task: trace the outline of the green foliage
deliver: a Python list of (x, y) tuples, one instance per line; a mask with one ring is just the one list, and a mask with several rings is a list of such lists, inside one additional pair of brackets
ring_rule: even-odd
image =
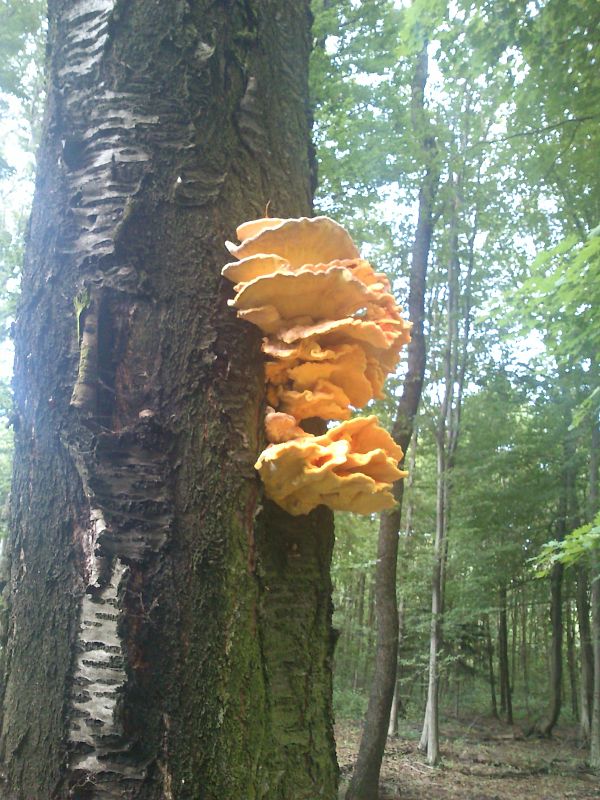
[(540, 253), (530, 266), (531, 274), (519, 290), (521, 305), (531, 326), (543, 330), (546, 344), (556, 358), (564, 362), (582, 362), (587, 360), (596, 363), (600, 354), (600, 236), (594, 230), (585, 241), (581, 242), (576, 234), (569, 235), (553, 247)]
[[(487, 618), (495, 645), (499, 586), (507, 587), (513, 653), (522, 650), (523, 676), (515, 665), (516, 708), (527, 715), (544, 702), (548, 632), (546, 581), (531, 581), (530, 561), (550, 537), (557, 541), (585, 517), (589, 428), (600, 405), (597, 365), (600, 357), (600, 236), (600, 190), (595, 178), (600, 147), (600, 75), (598, 71), (600, 6), (592, 0), (498, 0), (462, 0), (455, 4), (424, 0), (408, 4), (343, 0), (339, 3), (317, 2), (313, 72), (317, 150), (321, 180), (317, 207), (345, 222), (379, 268), (387, 269), (402, 303), (415, 226), (415, 206), (426, 163), (421, 143), (424, 132), (436, 138), (441, 179), (427, 292), (428, 373), (420, 418), (416, 463), (405, 491), (405, 512), (410, 508), (410, 532), (401, 533), (398, 590), (405, 599), (405, 629), (401, 659), (401, 686), (406, 704), (418, 704), (424, 679), (429, 625), (431, 546), (435, 523), (436, 453), (434, 424), (443, 390), (447, 331), (454, 328), (452, 359), (465, 365), (464, 396), (456, 461), (447, 478), (451, 493), (446, 578), (444, 686), (470, 681), (472, 702), (480, 705), (488, 670), (484, 631)], [(343, 521), (334, 558), (336, 624), (342, 631), (336, 654), (336, 691), (346, 707), (368, 688), (370, 666), (364, 652), (374, 645), (370, 614), (376, 522)], [(425, 40), (429, 40), (430, 78), (423, 117), (415, 119), (410, 107), (415, 58)], [(389, 381), (388, 398), (375, 406), (388, 425), (394, 417), (403, 371)], [(448, 314), (448, 262), (456, 256), (458, 300)], [(564, 538), (563, 551), (590, 547), (592, 528)]]
[[(45, 0), (0, 0), (0, 311), (0, 344), (2, 360), (8, 364), (10, 355), (9, 336), (16, 309), (23, 252), (24, 239), (32, 187), (32, 156), (41, 126), (41, 110), (44, 97), (43, 85), (44, 81), (43, 68), (45, 41)], [(7, 365), (0, 368), (0, 535), (6, 534), (6, 509), (10, 487), (13, 440), (12, 432), (6, 425), (11, 412), (12, 400)]]
[(46, 4), (43, 0), (0, 0), (0, 52), (2, 56), (0, 63), (0, 92), (8, 93), (23, 99), (30, 99), (30, 81), (32, 77), (31, 73), (39, 62), (39, 50), (43, 44), (43, 20)]
[(531, 562), (539, 577), (545, 577), (549, 575), (554, 564), (559, 562), (568, 567), (572, 566), (582, 559), (588, 559), (600, 549), (600, 512), (592, 522), (577, 528), (571, 532), (561, 541), (553, 540), (544, 544), (539, 554)]
[(335, 684), (333, 695), (334, 716), (337, 721), (342, 720), (352, 720), (357, 721), (361, 720), (366, 712), (368, 697), (365, 693), (355, 691), (350, 688), (340, 688)]

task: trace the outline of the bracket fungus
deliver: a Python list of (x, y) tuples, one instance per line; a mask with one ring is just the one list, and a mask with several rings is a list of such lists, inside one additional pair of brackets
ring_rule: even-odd
[[(396, 367), (402, 347), (410, 341), (410, 327), (393, 298), (388, 279), (363, 259), (345, 228), (325, 217), (290, 219), (266, 218), (243, 223), (236, 232), (241, 244), (226, 243), (227, 249), (237, 260), (224, 266), (222, 275), (234, 283), (235, 297), (229, 302), (239, 317), (256, 325), (265, 334), (262, 349), (266, 356), (266, 394), (269, 405), (264, 423), (268, 445), (256, 463), (268, 496), (292, 515), (306, 514), (321, 503), (333, 509), (368, 514), (393, 506), (392, 483), (407, 474), (397, 468), (403, 452), (373, 416), (351, 418), (352, 409), (364, 406), (373, 398), (381, 398), (385, 378)], [(320, 436), (305, 432), (299, 423), (311, 417), (343, 421)]]

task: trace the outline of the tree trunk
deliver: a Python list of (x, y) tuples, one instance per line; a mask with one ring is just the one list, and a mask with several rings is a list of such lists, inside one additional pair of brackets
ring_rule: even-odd
[(358, 593), (357, 612), (355, 621), (356, 641), (355, 647), (352, 650), (355, 660), (353, 672), (352, 688), (355, 692), (359, 686), (360, 676), (362, 675), (361, 668), (363, 656), (365, 630), (364, 621), (365, 595), (365, 572), (361, 571), (359, 578), (358, 589)]
[[(403, 706), (400, 694), (400, 666), (398, 664), (395, 684), (390, 713), (390, 717), (388, 727), (388, 736), (398, 736), (398, 724), (399, 718), (403, 712)], [(401, 653), (404, 628), (404, 596), (401, 594), (398, 607), (398, 654)]]
[(441, 623), (443, 596), (443, 582), (442, 569), (444, 554), (446, 515), (446, 469), (444, 440), (438, 436), (437, 445), (437, 490), (436, 531), (432, 580), (432, 597), (430, 635), (430, 647), (428, 677), (428, 693), (423, 727), (419, 747), (427, 753), (427, 762), (433, 766), (439, 759), (439, 716), (438, 712), (439, 684), (438, 657), (441, 646)]
[[(436, 427), (437, 478), (436, 528), (432, 582), (432, 609), (428, 693), (425, 715), (419, 748), (427, 751), (427, 762), (433, 766), (439, 760), (439, 679), (438, 658), (442, 647), (446, 573), (448, 558), (448, 535), (453, 471), (461, 427), (462, 405), (468, 358), (468, 347), (471, 331), (472, 279), (475, 262), (475, 240), (478, 227), (477, 207), (468, 242), (466, 275), (461, 279), (459, 235), (459, 210), (463, 205), (462, 186), (464, 176), (461, 172), (457, 177), (451, 176), (449, 180), (453, 192), (450, 223), (450, 248), (447, 258), (447, 282), (446, 337), (443, 356), (444, 392)], [(462, 318), (463, 329), (459, 332), (459, 322)]]
[(260, 0), (228, 3), (122, 0), (49, 0), (48, 101), (16, 334), (16, 446), (11, 529), (1, 748), (7, 785), (2, 797), (63, 800), (69, 797), (142, 800), (335, 798), (337, 777), (330, 705), (332, 640), (329, 568), (333, 517), (325, 509), (295, 520), (263, 499), (253, 464), (261, 447), (264, 388), (258, 331), (234, 318), (219, 271), (236, 223), (263, 214), (266, 202), (280, 216), (311, 212), (311, 169), (306, 70), (310, 45), (308, 1)]
[[(388, 724), (396, 677), (398, 644), (398, 617), (396, 595), (396, 566), (404, 484), (400, 480), (395, 487), (396, 509), (381, 514), (379, 537), (376, 588), (376, 599), (378, 626), (374, 674), (366, 717), (358, 755), (346, 800), (371, 800), (377, 797), (380, 768), (386, 741)], [(412, 98), (413, 128), (421, 138), (426, 170), (419, 194), (419, 208), (417, 226), (413, 247), (408, 306), (410, 319), (413, 324), (407, 359), (407, 370), (392, 432), (395, 439), (406, 453), (412, 434), (414, 422), (420, 401), (425, 371), (426, 351), (423, 327), (427, 267), (433, 232), (433, 208), (439, 181), (436, 143), (424, 118), (424, 94), (428, 73), (427, 43), (425, 42), (417, 63), (412, 85)]]
[(576, 602), (579, 632), (580, 648), (580, 668), (581, 672), (580, 695), (580, 736), (583, 742), (589, 741), (593, 700), (594, 674), (594, 661), (592, 645), (592, 638), (590, 624), (590, 610), (588, 594), (588, 569), (580, 563), (577, 570), (576, 583)]
[(375, 587), (373, 583), (372, 575), (369, 575), (369, 583), (366, 622), (362, 629), (361, 662), (361, 668), (355, 690), (364, 691), (368, 686), (372, 668), (371, 660), (370, 656), (373, 650), (375, 621)]
[(523, 687), (527, 714), (529, 717), (529, 681), (528, 658), (528, 621), (529, 617), (528, 608), (528, 602), (526, 592), (524, 592), (521, 613), (521, 665), (523, 680)]
[(550, 577), (551, 603), (550, 611), (551, 619), (550, 672), (550, 704), (546, 719), (540, 724), (539, 732), (542, 737), (550, 737), (560, 714), (562, 699), (562, 646), (563, 634), (562, 611), (562, 584), (564, 568), (562, 563), (555, 563), (552, 568)]
[[(551, 629), (550, 664), (550, 702), (546, 718), (540, 723), (539, 732), (542, 737), (550, 737), (560, 715), (562, 703), (563, 631), (562, 606), (562, 592), (564, 565), (559, 562), (553, 565), (550, 575), (550, 607)], [(575, 481), (573, 460), (574, 456), (574, 443), (571, 435), (566, 437), (563, 447), (563, 481), (557, 516), (557, 539), (562, 541), (567, 533), (574, 526), (576, 502), (575, 493)], [(573, 415), (569, 407), (569, 418)]]
[(509, 669), (508, 644), (507, 613), (507, 593), (506, 586), (502, 586), (499, 591), (499, 630), (498, 634), (499, 654), (499, 676), (501, 692), (501, 711), (506, 714), (506, 720), (509, 725), (513, 725), (512, 698)]
[(590, 766), (596, 770), (600, 770), (600, 559), (595, 552), (592, 558), (592, 579), (591, 596), (592, 618), (592, 636), (594, 663), (594, 673), (593, 696), (590, 738)]
[(566, 617), (567, 649), (567, 660), (569, 679), (572, 715), (575, 720), (578, 718), (578, 701), (575, 646), (575, 632), (570, 600), (568, 600), (565, 607)]
[[(416, 456), (418, 440), (418, 431), (415, 427), (412, 435), (409, 448), (409, 462), (408, 466), (409, 474), (405, 482), (405, 488), (409, 490), (408, 499), (405, 505), (405, 527), (404, 547), (401, 557), (408, 563), (412, 558), (414, 539), (412, 528), (414, 515), (414, 497), (411, 489), (413, 485), (416, 466)], [(398, 643), (397, 671), (388, 727), (388, 736), (398, 736), (399, 717), (405, 715), (405, 708), (400, 693), (400, 658), (402, 651), (405, 620), (405, 597), (402, 593), (400, 596), (398, 612), (399, 620)]]
[(495, 679), (493, 661), (493, 644), (490, 629), (489, 618), (486, 617), (485, 622), (485, 627), (486, 647), (491, 700), (491, 710), (492, 714), (495, 719), (499, 718), (497, 703)]
[[(596, 550), (592, 556), (592, 575), (591, 596), (592, 618), (592, 638), (594, 671), (593, 680), (593, 696), (590, 738), (590, 764), (595, 770), (600, 770), (600, 558)], [(592, 423), (592, 431), (589, 470), (588, 513), (589, 517), (592, 521), (599, 510), (600, 504), (598, 498), (598, 483), (600, 467), (600, 428), (596, 418)]]
[(518, 629), (517, 606), (517, 592), (513, 593), (511, 608), (511, 653), (510, 676), (510, 682), (512, 693), (514, 694), (516, 683), (516, 672), (517, 650), (517, 633)]

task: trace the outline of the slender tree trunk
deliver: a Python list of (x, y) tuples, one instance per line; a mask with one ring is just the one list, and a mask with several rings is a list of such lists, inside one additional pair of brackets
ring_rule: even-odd
[[(550, 576), (550, 606), (551, 628), (550, 667), (550, 701), (547, 715), (538, 728), (542, 737), (550, 737), (560, 715), (562, 703), (563, 653), (563, 629), (562, 594), (564, 567), (560, 562), (553, 565)], [(557, 524), (558, 539), (562, 540), (575, 523), (575, 485), (573, 459), (574, 455), (574, 445), (571, 437), (567, 436), (564, 445), (564, 459), (563, 482), (558, 511)]]
[(15, 395), (17, 428), (11, 530), (1, 749), (7, 784), (3, 798), (118, 800), (336, 798), (337, 771), (332, 733), (330, 664), (332, 651), (329, 567), (333, 520), (326, 510), (296, 520), (263, 500), (253, 464), (263, 442), (264, 383), (259, 334), (232, 315), (220, 271), (236, 223), (263, 214), (266, 201), (281, 216), (311, 213), (307, 69), (310, 41), (308, 1), (250, 0), (228, 4), (99, 0), (49, 0), (48, 102), (17, 326)]
[(511, 654), (510, 677), (510, 683), (512, 692), (514, 696), (516, 682), (516, 672), (517, 650), (517, 640), (518, 626), (517, 621), (518, 593), (513, 593), (511, 608)]
[(527, 625), (529, 617), (527, 596), (524, 591), (521, 614), (521, 667), (523, 678), (523, 686), (525, 701), (525, 706), (529, 716), (529, 680), (528, 657), (528, 636)]
[(588, 593), (588, 568), (581, 563), (577, 568), (576, 583), (576, 601), (580, 647), (580, 667), (581, 675), (580, 688), (580, 736), (583, 742), (589, 742), (593, 701), (594, 673), (594, 661), (590, 620), (590, 607)]
[(375, 587), (372, 580), (372, 576), (369, 576), (369, 583), (366, 621), (363, 627), (362, 637), (361, 669), (357, 689), (363, 691), (368, 686), (372, 668), (371, 657), (375, 640)]
[(414, 493), (412, 489), (414, 482), (416, 467), (416, 458), (419, 440), (418, 435), (418, 429), (416, 426), (410, 441), (408, 466), (409, 474), (405, 481), (405, 488), (408, 492), (408, 499), (406, 503), (406, 508), (404, 524), (406, 546), (403, 555), (408, 559), (412, 559), (414, 538), (413, 533), (415, 510)]
[(362, 665), (364, 646), (364, 627), (365, 589), (365, 573), (361, 572), (359, 577), (358, 592), (358, 601), (357, 614), (355, 620), (356, 629), (354, 655), (355, 661), (354, 665), (352, 686), (354, 691), (357, 691), (362, 673)]
[[(388, 728), (388, 736), (397, 736), (398, 732), (398, 723), (400, 715), (403, 713), (403, 706), (400, 691), (400, 667), (398, 663), (396, 680), (390, 713), (390, 718)], [(398, 618), (399, 622), (398, 631), (398, 653), (401, 653), (403, 639), (405, 618), (404, 611), (404, 597), (403, 593), (400, 597), (398, 608)]]
[(444, 439), (438, 436), (437, 451), (437, 489), (436, 534), (434, 546), (434, 558), (432, 580), (432, 597), (427, 702), (423, 727), (419, 747), (427, 752), (428, 763), (435, 764), (439, 761), (439, 715), (438, 711), (439, 685), (438, 658), (441, 647), (441, 626), (443, 583), (442, 568), (444, 552), (446, 516), (446, 471)]
[(592, 559), (592, 577), (591, 596), (592, 618), (592, 638), (594, 661), (594, 681), (590, 739), (590, 764), (593, 769), (600, 770), (600, 559), (595, 552)]
[(562, 587), (564, 567), (561, 563), (556, 563), (552, 568), (550, 577), (551, 603), (550, 613), (551, 619), (550, 676), (550, 705), (546, 719), (540, 724), (539, 731), (541, 736), (550, 737), (560, 714), (562, 699), (562, 662), (563, 658), (562, 649), (563, 632), (562, 609)]
[(501, 695), (504, 705), (501, 704), (501, 709), (506, 715), (506, 720), (509, 725), (513, 725), (512, 695), (510, 681), (508, 649), (507, 603), (507, 593), (506, 586), (502, 586), (499, 591), (499, 674), (501, 691)]
[[(596, 550), (592, 557), (592, 575), (591, 596), (592, 618), (592, 638), (594, 669), (593, 696), (590, 737), (590, 763), (593, 769), (600, 770), (600, 558)], [(589, 471), (588, 511), (589, 517), (592, 521), (599, 510), (600, 504), (598, 498), (598, 485), (600, 466), (600, 428), (596, 418), (592, 423), (592, 430)]]
[(498, 719), (499, 717), (497, 703), (495, 678), (493, 660), (493, 643), (490, 630), (489, 618), (487, 616), (484, 623), (485, 627), (486, 648), (491, 700), (491, 711), (494, 718)]
[(457, 673), (455, 677), (455, 718), (459, 720), (460, 712), (460, 675)]
[[(444, 375), (444, 394), (439, 413), (436, 431), (437, 469), (436, 533), (432, 582), (432, 610), (428, 694), (424, 721), (419, 747), (427, 752), (428, 763), (435, 764), (439, 758), (439, 690), (438, 657), (442, 646), (445, 585), (448, 556), (448, 532), (450, 513), (451, 480), (461, 428), (462, 403), (468, 359), (468, 346), (470, 338), (472, 298), (471, 289), (475, 260), (474, 246), (478, 225), (477, 208), (468, 243), (466, 276), (461, 282), (459, 251), (459, 210), (462, 205), (462, 187), (463, 177), (461, 173), (457, 178), (451, 177), (450, 182), (453, 192), (450, 231), (450, 251), (448, 257), (447, 327), (443, 361)], [(459, 331), (459, 319), (464, 327)], [(467, 144), (462, 141), (463, 152)]]
[[(381, 514), (376, 583), (378, 628), (374, 675), (366, 718), (357, 760), (345, 800), (371, 800), (377, 797), (380, 768), (386, 741), (388, 724), (396, 677), (398, 644), (398, 617), (396, 595), (396, 565), (404, 486), (402, 480), (395, 485), (396, 509)], [(426, 275), (433, 231), (433, 208), (439, 181), (439, 170), (436, 141), (431, 134), (424, 117), (424, 94), (428, 71), (427, 42), (419, 55), (412, 85), (412, 104), (413, 126), (421, 141), (426, 170), (419, 194), (419, 208), (416, 234), (413, 247), (408, 306), (410, 319), (413, 324), (407, 360), (407, 371), (392, 433), (406, 454), (409, 445), (420, 400), (425, 372), (426, 350), (423, 328)]]
[(566, 621), (567, 645), (567, 661), (569, 677), (571, 704), (571, 709), (574, 719), (578, 718), (579, 711), (578, 706), (578, 694), (576, 661), (575, 648), (575, 635), (574, 624), (572, 616), (571, 601), (568, 600), (565, 607)]
[[(400, 558), (408, 564), (412, 558), (414, 538), (413, 533), (414, 503), (412, 489), (416, 466), (416, 457), (418, 441), (418, 431), (415, 427), (412, 435), (409, 448), (409, 461), (408, 465), (409, 475), (405, 482), (405, 488), (408, 492), (408, 499), (406, 503), (404, 549)], [(388, 736), (396, 736), (398, 732), (399, 717), (405, 714), (404, 704), (400, 694), (401, 677), (400, 672), (400, 658), (402, 650), (405, 620), (405, 596), (401, 593), (399, 603), (399, 628), (397, 672), (388, 728)]]

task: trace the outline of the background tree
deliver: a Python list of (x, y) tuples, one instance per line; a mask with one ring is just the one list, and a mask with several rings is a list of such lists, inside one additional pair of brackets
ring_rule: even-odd
[[(445, 391), (456, 392), (456, 381), (445, 381), (442, 368), (447, 315), (452, 189), (465, 164), (469, 173), (455, 211), (461, 281), (466, 278), (469, 250), (476, 258), (471, 284), (470, 336), (466, 351), (461, 443), (457, 445), (451, 481), (452, 506), (445, 557), (447, 634), (440, 664), (442, 703), (447, 709), (451, 682), (455, 709), (463, 676), (465, 704), (479, 679), (490, 680), (486, 622), (491, 640), (498, 638), (505, 713), (528, 718), (527, 728), (538, 722), (548, 699), (546, 660), (551, 639), (545, 582), (533, 581), (528, 562), (543, 541), (554, 534), (562, 513), (558, 497), (570, 494), (568, 518), (581, 516), (586, 445), (582, 433), (568, 434), (569, 420), (557, 404), (566, 391), (557, 389), (560, 370), (568, 366), (576, 426), (592, 411), (595, 384), (589, 368), (595, 357), (592, 298), (596, 284), (582, 258), (569, 274), (557, 267), (576, 258), (593, 226), (596, 191), (590, 184), (590, 149), (598, 133), (594, 120), (594, 9), (589, 23), (577, 24), (575, 6), (546, 2), (537, 5), (509, 4), (498, 13), (485, 4), (465, 2), (441, 14), (432, 29), (428, 51), (433, 79), (427, 93), (428, 110), (440, 139), (442, 186), (436, 211), (426, 333), (430, 355), (418, 453), (407, 499), (416, 498), (411, 523), (422, 543), (410, 548), (411, 568), (400, 567), (405, 618), (412, 629), (404, 639), (402, 692), (417, 706), (425, 699), (421, 690), (424, 649), (423, 575), (427, 573), (423, 538), (432, 536), (435, 463), (427, 419)], [(384, 37), (397, 10), (383, 4), (328, 7), (329, 37), (319, 55), (328, 62), (327, 102), (317, 105), (318, 152), (326, 177), (321, 204), (349, 217), (351, 224), (376, 231), (386, 246), (372, 251), (394, 276), (399, 296), (407, 292), (406, 280), (396, 276), (393, 251), (406, 263), (417, 218), (418, 173), (410, 171), (409, 72), (403, 59), (412, 43), (405, 24), (411, 14), (430, 13), (436, 4), (416, 2), (401, 19), (403, 27), (397, 70), (385, 66), (384, 38), (379, 38), (376, 58), (368, 37)], [(580, 631), (573, 626), (574, 587), (568, 582), (562, 599), (567, 643), (561, 662), (572, 665), (581, 645)], [(574, 452), (569, 477), (561, 472), (555, 450), (570, 440)], [(573, 210), (580, 207), (589, 224), (576, 226), (577, 213), (567, 209), (560, 184), (567, 187)], [(337, 208), (342, 185), (355, 193), (355, 205)], [(449, 318), (462, 332), (469, 316), (462, 307)], [(562, 67), (555, 72), (544, 49), (549, 42)], [(374, 579), (368, 556), (363, 562), (364, 586)], [(366, 168), (369, 179), (361, 182), (348, 160)], [(383, 412), (391, 417), (398, 381)], [(347, 685), (341, 664), (335, 679), (339, 689)], [(536, 261), (534, 256), (542, 250), (555, 254)], [(397, 180), (389, 172), (399, 166), (405, 169)], [(571, 689), (577, 681), (571, 665), (568, 672)], [(389, 129), (397, 130), (396, 142), (385, 138)], [(502, 403), (493, 402), (493, 392), (501, 390)], [(477, 436), (472, 427), (475, 421), (485, 429)], [(558, 174), (558, 183), (547, 170), (549, 163)], [(561, 101), (568, 83), (571, 100)], [(341, 94), (344, 108), (333, 102)]]

